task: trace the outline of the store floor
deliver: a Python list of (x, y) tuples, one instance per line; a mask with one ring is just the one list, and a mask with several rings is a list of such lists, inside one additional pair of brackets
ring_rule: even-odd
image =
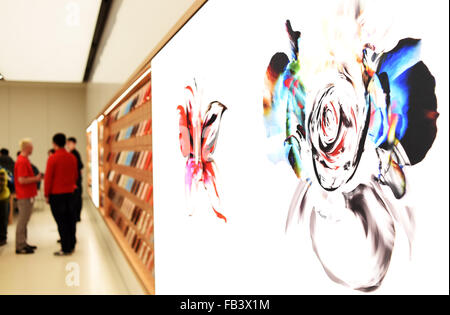
[(82, 215), (82, 221), (77, 226), (77, 248), (73, 255), (66, 257), (55, 257), (52, 253), (60, 248), (56, 242), (59, 237), (56, 226), (48, 206), (42, 201), (38, 201), (28, 227), (28, 240), (29, 244), (38, 246), (38, 250), (33, 255), (15, 255), (15, 224), (9, 226), (8, 233), (8, 244), (0, 248), (0, 294), (138, 294), (142, 292), (128, 264), (119, 261), (122, 257), (117, 254), (118, 249), (112, 236), (108, 232), (89, 200), (85, 200)]

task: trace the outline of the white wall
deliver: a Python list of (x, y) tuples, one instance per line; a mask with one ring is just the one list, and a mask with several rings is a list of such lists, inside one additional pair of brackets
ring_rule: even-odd
[(102, 110), (116, 93), (118, 92), (122, 85), (123, 84), (103, 83), (93, 83), (91, 82), (86, 85), (86, 98), (85, 125), (86, 129), (89, 126), (93, 119), (97, 117)]
[(84, 162), (86, 161), (85, 111), (86, 86), (82, 84), (28, 83), (10, 82), (1, 82), (0, 87), (0, 146), (8, 148), (12, 157), (16, 160), (16, 153), (19, 149), (19, 140), (25, 137), (32, 138), (34, 145), (34, 151), (30, 159), (32, 163), (38, 167), (44, 173), (47, 159), (47, 152), (52, 146), (52, 136), (59, 131), (65, 133), (68, 137), (73, 136), (78, 139), (78, 148)]
[(147, 57), (153, 49), (194, 2), (194, 0), (168, 0), (164, 1), (156, 0), (136, 0), (130, 1), (114, 0), (97, 53), (87, 90), (86, 126), (94, 119), (131, 75)]

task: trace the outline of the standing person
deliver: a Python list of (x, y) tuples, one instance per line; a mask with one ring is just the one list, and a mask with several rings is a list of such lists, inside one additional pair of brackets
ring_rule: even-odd
[(14, 171), (14, 161), (9, 155), (9, 150), (5, 148), (2, 148), (0, 151), (0, 167), (2, 167), (11, 173), (15, 172)]
[(9, 203), (10, 193), (7, 182), (8, 182), (8, 176), (6, 170), (0, 167), (0, 247), (6, 245), (7, 241), (7, 230), (9, 215)]
[[(41, 173), (37, 167), (33, 164), (30, 161), (33, 172), (34, 175), (37, 175)], [(41, 182), (38, 182), (37, 184), (37, 188), (38, 192), (40, 190)], [(17, 158), (21, 153), (21, 151), (18, 151), (17, 154)]]
[(76, 216), (77, 222), (81, 221), (82, 199), (82, 170), (84, 166), (82, 162), (80, 154), (76, 149), (76, 147), (77, 141), (75, 137), (69, 137), (67, 143), (67, 147), (69, 152), (73, 154), (76, 158), (77, 159), (78, 177), (77, 184), (77, 188), (74, 193), (75, 203)]
[(57, 256), (64, 256), (72, 254), (75, 249), (76, 239), (76, 215), (74, 205), (74, 193), (78, 176), (77, 171), (77, 159), (65, 149), (66, 141), (66, 135), (59, 133), (53, 136), (53, 145), (56, 152), (49, 156), (45, 173), (45, 193), (46, 201), (50, 204), (51, 210), (57, 224), (61, 242), (61, 250), (54, 253)]
[(37, 185), (42, 179), (42, 174), (35, 175), (28, 157), (33, 153), (33, 145), (30, 139), (24, 139), (20, 141), (21, 154), (18, 157), (14, 169), (14, 179), (16, 191), (17, 204), (19, 212), (18, 220), (16, 230), (16, 254), (33, 254), (37, 247), (33, 246), (27, 244), (27, 227), (32, 211), (34, 203), (34, 199), (37, 194)]

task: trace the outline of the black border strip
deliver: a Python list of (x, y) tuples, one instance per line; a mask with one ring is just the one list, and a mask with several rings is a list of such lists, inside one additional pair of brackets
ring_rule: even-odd
[(93, 37), (88, 57), (84, 75), (83, 82), (88, 82), (90, 76), (97, 52), (103, 33), (109, 14), (113, 0), (102, 0)]

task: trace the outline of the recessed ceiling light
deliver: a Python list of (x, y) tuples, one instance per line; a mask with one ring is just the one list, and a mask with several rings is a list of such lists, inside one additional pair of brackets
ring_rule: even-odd
[(76, 27), (80, 26), (80, 6), (78, 3), (74, 2), (68, 2), (65, 7), (67, 12), (66, 19), (66, 25), (70, 27)]

